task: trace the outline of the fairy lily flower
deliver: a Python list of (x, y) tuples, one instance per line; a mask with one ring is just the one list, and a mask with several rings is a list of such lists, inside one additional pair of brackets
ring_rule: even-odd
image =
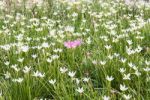
[(18, 62), (22, 62), (21, 63), (24, 61), (24, 58), (20, 58), (19, 57)]
[(123, 80), (131, 80), (130, 77), (130, 73), (128, 74), (124, 74)]
[(28, 52), (29, 48), (29, 46), (21, 46), (21, 48), (20, 48), (22, 52)]
[(36, 77), (40, 77), (41, 78), (45, 77), (45, 72), (44, 74), (38, 71), (34, 72), (32, 76)]
[(23, 78), (19, 78), (17, 79), (12, 79), (13, 82), (17, 82), (20, 83), (23, 81)]
[(114, 78), (111, 76), (110, 77), (108, 76), (107, 75), (106, 79), (111, 82)]
[(74, 71), (68, 73), (68, 75), (72, 78), (75, 76), (76, 72), (72, 72)]
[(125, 91), (129, 88), (124, 85), (120, 84), (120, 89), (121, 91)]
[(49, 80), (49, 83), (53, 85), (56, 83), (56, 79), (52, 80), (53, 79)]
[(108, 96), (103, 96), (103, 98), (102, 96), (103, 100), (110, 100), (110, 97)]
[(75, 90), (80, 93), (80, 94), (84, 92), (84, 90), (82, 86), (81, 88), (79, 87)]
[(125, 93), (123, 96), (125, 100), (130, 100), (132, 96), (128, 94), (129, 95), (125, 95)]
[(87, 82), (91, 79), (88, 77), (84, 77), (83, 80), (83, 82)]
[(61, 67), (60, 70), (61, 73), (64, 73), (68, 71), (68, 69), (64, 67)]
[(28, 73), (31, 69), (31, 65), (30, 67), (25, 66), (23, 70), (24, 73)]
[(79, 85), (80, 81), (77, 77), (75, 80), (77, 85)]
[(64, 42), (64, 46), (68, 48), (75, 48), (81, 45), (82, 43), (82, 41), (80, 40), (73, 40), (75, 41), (70, 41)]
[(12, 75), (8, 72), (7, 72), (4, 74), (5, 78), (5, 79), (9, 79), (11, 76)]
[(3, 93), (2, 94), (2, 90), (0, 90), (0, 97), (1, 97)]
[(8, 61), (4, 62), (5, 65), (7, 66), (11, 63)]

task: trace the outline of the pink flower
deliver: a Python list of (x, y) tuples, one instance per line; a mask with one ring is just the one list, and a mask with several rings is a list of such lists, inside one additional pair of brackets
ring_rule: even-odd
[(82, 41), (80, 40), (73, 40), (75, 41), (70, 41), (64, 42), (64, 46), (68, 48), (76, 48), (76, 47), (81, 45)]

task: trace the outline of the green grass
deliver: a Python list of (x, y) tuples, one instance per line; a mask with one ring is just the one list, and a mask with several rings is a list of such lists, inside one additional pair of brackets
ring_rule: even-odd
[[(24, 6), (19, 7), (17, 6), (11, 6), (10, 12), (5, 11), (6, 9), (0, 10), (0, 100), (78, 100), (107, 100), (106, 98), (113, 100), (126, 100), (128, 95), (131, 100), (150, 100), (150, 15), (150, 6), (144, 6), (137, 4), (136, 6), (126, 5), (124, 1), (94, 0), (91, 3), (83, 2), (71, 5), (67, 3), (63, 3), (58, 0), (45, 0), (41, 7), (34, 5), (29, 9)], [(81, 45), (75, 48), (66, 48), (63, 42), (76, 40), (81, 38), (82, 42)], [(125, 91), (121, 90), (120, 85), (124, 85), (128, 88)], [(75, 72), (75, 76), (71, 78), (68, 74), (70, 72)], [(64, 67), (68, 70), (62, 74), (60, 68), (64, 68)], [(82, 87), (84, 91), (80, 93), (76, 90)], [(112, 76), (114, 80), (110, 81), (105, 78)], [(24, 71), (26, 66), (29, 68), (29, 72), (25, 73)], [(36, 71), (40, 72), (37, 77), (33, 76)], [(90, 78), (88, 82), (82, 81), (86, 78)], [(53, 84), (49, 82), (51, 80), (57, 80)], [(121, 67), (126, 71), (120, 72)], [(47, 62), (48, 58), (52, 60), (52, 62)], [(128, 79), (124, 79), (126, 75), (129, 75)], [(28, 47), (26, 52), (23, 47)], [(33, 55), (37, 55), (34, 59)], [(124, 62), (120, 60), (125, 60)]]

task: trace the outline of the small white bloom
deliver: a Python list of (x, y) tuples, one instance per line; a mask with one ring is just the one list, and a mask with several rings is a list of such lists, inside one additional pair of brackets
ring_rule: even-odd
[(55, 54), (56, 55), (52, 55), (51, 58), (51, 59), (55, 60), (53, 59), (58, 59), (59, 57), (59, 56)]
[(80, 88), (79, 86), (76, 90), (77, 92), (81, 93), (85, 92), (84, 91), (83, 87)]
[(68, 73), (68, 75), (72, 78), (75, 76), (76, 72), (72, 72), (74, 71)]
[(150, 61), (147, 61), (146, 59), (145, 63), (147, 66), (150, 65)]
[(128, 74), (124, 74), (124, 75), (123, 79), (126, 80), (131, 80), (130, 77), (130, 73)]
[(88, 82), (90, 78), (86, 77), (84, 78), (83, 79), (84, 82)]
[(31, 69), (31, 65), (30, 67), (25, 66), (23, 70), (24, 73), (28, 73)]
[(119, 57), (121, 55), (118, 53), (114, 53), (115, 58), (116, 57)]
[(122, 91), (126, 91), (128, 88), (124, 85), (120, 84), (120, 90)]
[(150, 68), (148, 67), (142, 69), (146, 72), (149, 72), (150, 70)]
[(66, 32), (70, 32), (73, 33), (75, 28), (71, 26), (66, 26), (65, 29)]
[(21, 46), (21, 51), (26, 52), (28, 52), (29, 48), (29, 46)]
[(48, 57), (46, 61), (49, 63), (53, 62), (51, 61), (53, 60), (49, 58)]
[(119, 60), (123, 63), (125, 63), (127, 60), (128, 59), (122, 58)]
[(37, 58), (37, 55), (35, 54), (31, 55), (32, 57), (32, 58), (36, 59), (34, 58)]
[(141, 74), (137, 69), (135, 72), (135, 75), (140, 76)]
[(123, 97), (124, 99), (129, 100), (130, 100), (132, 96), (128, 94), (129, 95), (124, 94)]
[(108, 50), (109, 50), (113, 47), (110, 45), (105, 45), (104, 47)]
[(105, 78), (109, 81), (112, 81), (114, 78), (112, 76), (108, 76)]
[(98, 63), (96, 62), (98, 61), (94, 60), (91, 62), (95, 65)]
[(43, 48), (48, 48), (49, 46), (50, 45), (46, 42), (42, 43), (42, 45)]
[(19, 57), (18, 62), (22, 62), (21, 63), (24, 61), (24, 58), (20, 58)]
[(53, 79), (49, 80), (49, 83), (53, 85), (56, 83), (56, 79)]
[(111, 61), (113, 58), (113, 56), (112, 55), (108, 55), (108, 57)]
[(68, 71), (68, 69), (64, 67), (61, 67), (60, 70), (61, 73), (64, 73)]
[(45, 73), (42, 73), (38, 71), (34, 72), (32, 76), (43, 78), (45, 75)]
[(86, 41), (87, 44), (91, 44), (91, 42), (92, 42), (90, 37), (88, 37)]
[(99, 62), (101, 65), (105, 65), (106, 63), (106, 61), (101, 61)]
[(17, 82), (20, 83), (23, 81), (23, 78), (19, 78), (17, 79), (12, 79), (13, 82)]
[(7, 60), (4, 64), (7, 66), (10, 64), (9, 60), (8, 62)]
[(19, 72), (20, 70), (21, 69), (16, 67), (18, 66), (15, 64), (16, 65), (12, 65), (11, 68), (12, 68), (16, 71)]
[(110, 100), (110, 97), (108, 96), (103, 96), (103, 98), (102, 96), (103, 100)]
[(0, 97), (1, 97), (3, 93), (2, 94), (2, 90), (0, 90)]
[(80, 81), (77, 77), (75, 80), (77, 85), (81, 82)]
[(8, 72), (7, 72), (4, 74), (5, 78), (5, 79), (9, 79), (11, 76), (12, 75)]
[(125, 68), (121, 68), (118, 70), (122, 73), (123, 73), (127, 70)]

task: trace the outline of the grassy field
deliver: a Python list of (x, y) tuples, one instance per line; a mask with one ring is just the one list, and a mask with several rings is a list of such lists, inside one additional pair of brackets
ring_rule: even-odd
[(150, 100), (150, 3), (139, 1), (134, 2), (131, 0), (31, 0), (27, 1), (25, 0), (12, 2), (4, 2), (0, 1), (0, 100)]

